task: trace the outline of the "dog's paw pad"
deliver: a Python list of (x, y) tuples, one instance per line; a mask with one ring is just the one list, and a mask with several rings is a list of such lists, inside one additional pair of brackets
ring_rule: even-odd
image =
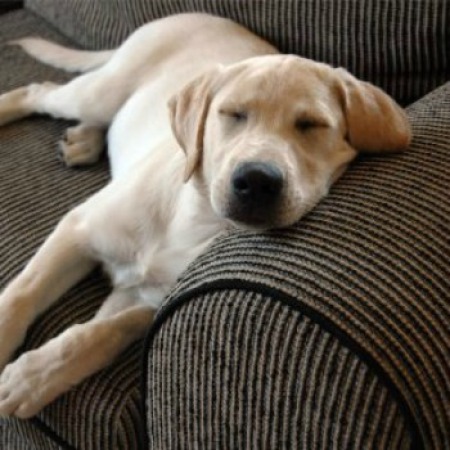
[(100, 155), (96, 151), (92, 151), (88, 144), (81, 142), (70, 143), (64, 139), (58, 142), (57, 156), (59, 160), (63, 162), (66, 166), (71, 167), (78, 167), (82, 166), (91, 165), (95, 163), (99, 160)]
[(92, 127), (81, 124), (67, 129), (58, 145), (58, 158), (64, 162), (68, 167), (72, 167), (90, 165), (95, 163), (99, 160), (104, 148), (104, 131), (100, 128)]

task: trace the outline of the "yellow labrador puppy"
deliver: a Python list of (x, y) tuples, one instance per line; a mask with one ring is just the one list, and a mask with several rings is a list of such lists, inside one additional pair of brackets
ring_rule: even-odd
[[(410, 129), (403, 111), (382, 91), (358, 80), (344, 70), (291, 55), (281, 55), (270, 45), (232, 21), (201, 14), (185, 14), (156, 21), (140, 28), (116, 51), (88, 52), (67, 49), (39, 39), (25, 39), (15, 42), (40, 60), (65, 69), (86, 72), (65, 85), (47, 83), (31, 85), (0, 95), (0, 125), (36, 113), (80, 121), (80, 125), (69, 129), (61, 146), (62, 157), (68, 165), (88, 164), (97, 160), (103, 146), (102, 135), (107, 126), (112, 180), (104, 189), (67, 214), (20, 274), (0, 293), (0, 414), (30, 417), (63, 392), (109, 363), (123, 349), (146, 332), (157, 307), (182, 271), (228, 225), (250, 229), (266, 229), (291, 225), (311, 209), (325, 194), (359, 151), (395, 151), (409, 146)], [(21, 343), (31, 322), (100, 262), (110, 276), (114, 289), (94, 318), (87, 323), (75, 325), (36, 350), (29, 351), (8, 364), (12, 354)]]

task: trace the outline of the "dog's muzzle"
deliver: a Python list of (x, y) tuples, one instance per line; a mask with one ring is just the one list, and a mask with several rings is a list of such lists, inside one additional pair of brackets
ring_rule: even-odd
[(239, 165), (232, 174), (230, 190), (230, 209), (229, 213), (230, 219), (250, 225), (263, 226), (272, 222), (278, 210), (282, 194), (284, 182), (283, 174), (277, 166), (271, 163), (263, 162), (247, 162)]

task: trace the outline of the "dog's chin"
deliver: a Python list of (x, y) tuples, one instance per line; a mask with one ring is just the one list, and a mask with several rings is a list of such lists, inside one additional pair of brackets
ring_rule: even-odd
[(289, 213), (283, 213), (279, 211), (266, 211), (263, 213), (250, 213), (247, 211), (237, 208), (234, 209), (229, 207), (217, 214), (224, 219), (234, 228), (250, 231), (264, 231), (287, 228), (293, 225), (305, 216), (313, 209), (317, 202), (312, 202), (309, 204), (297, 205), (295, 211), (292, 207), (288, 209)]
[(237, 214), (234, 212), (230, 211), (223, 215), (224, 217), (233, 228), (250, 231), (266, 231), (275, 229), (286, 228), (294, 224), (300, 218), (288, 218), (279, 216), (275, 214), (273, 215), (265, 215), (263, 218), (257, 215)]

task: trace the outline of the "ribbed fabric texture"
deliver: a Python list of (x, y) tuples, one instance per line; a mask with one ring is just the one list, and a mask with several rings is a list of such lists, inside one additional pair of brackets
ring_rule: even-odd
[[(387, 156), (360, 157), (323, 202), (296, 226), (286, 230), (268, 233), (232, 232), (219, 240), (191, 266), (160, 312), (162, 318), (183, 298), (199, 298), (198, 290), (209, 292), (217, 288), (249, 290), (273, 297), (285, 298), (348, 346), (381, 377), (401, 404), (405, 417), (410, 416), (410, 431), (416, 429), (426, 450), (450, 448), (450, 194), (450, 82), (411, 107), (409, 111), (415, 137), (411, 149), (404, 153)], [(153, 356), (149, 354), (149, 389), (154, 390), (152, 378)], [(188, 376), (181, 376), (177, 383), (183, 396), (182, 385), (191, 383)], [(177, 399), (172, 396), (167, 402), (166, 411), (176, 407)], [(172, 341), (165, 328), (157, 339)], [(270, 365), (265, 353), (260, 351), (261, 365)], [(149, 409), (148, 426), (152, 424), (154, 411)], [(164, 391), (169, 388), (163, 381), (158, 388)], [(185, 333), (184, 340), (193, 339), (192, 334)], [(169, 351), (178, 351), (174, 346)]]
[(1, 442), (2, 450), (53, 450), (66, 450), (70, 447), (64, 445), (60, 445), (55, 441), (51, 440), (46, 433), (29, 421), (24, 422), (20, 422), (16, 420), (3, 419), (0, 423)]
[[(0, 128), (0, 291), (25, 264), (64, 213), (104, 185), (109, 180), (106, 161), (88, 169), (74, 170), (65, 168), (56, 158), (56, 145), (69, 123), (42, 118), (33, 118)], [(0, 424), (0, 448), (15, 450), (30, 448), (38, 449), (69, 448), (98, 450), (103, 449), (137, 449), (143, 432), (143, 422), (139, 389), (140, 381), (140, 346), (136, 344), (121, 356), (114, 366), (94, 376), (53, 403), (33, 421), (9, 420)], [(97, 273), (86, 280), (68, 293), (47, 313), (42, 316), (29, 331), (23, 350), (37, 347), (72, 324), (82, 322), (92, 317), (109, 291), (108, 282)], [(36, 62), (15, 47), (0, 47), (0, 92), (32, 82), (48, 80), (62, 82), (68, 79), (66, 75)], [(20, 36), (34, 34), (68, 43), (30, 12), (19, 12), (0, 17), (0, 43)]]
[(150, 343), (148, 377), (148, 410), (149, 448), (169, 450), (176, 449), (235, 450), (388, 449), (410, 449), (411, 442), (402, 414), (388, 391), (368, 367), (332, 335), (301, 313), (281, 304), (274, 298), (240, 290), (223, 290), (206, 294), (180, 308), (166, 321)]
[[(0, 422), (0, 441), (2, 450), (34, 450), (38, 449), (53, 450), (61, 450), (61, 447), (57, 444), (49, 440), (47, 435), (34, 428), (30, 434), (32, 438), (30, 442), (27, 439), (18, 437), (18, 433), (16, 429), (17, 421), (11, 421), (3, 418)], [(20, 425), (23, 427), (34, 427), (27, 422)]]
[(230, 18), (246, 26), (274, 44), (284, 53), (293, 53), (346, 68), (362, 79), (373, 82), (384, 89), (405, 106), (443, 83), (450, 77), (450, 6), (448, 0), (422, 0), (413, 2), (409, 0), (233, 0), (151, 0), (65, 0), (63, 9), (59, 0), (27, 0), (26, 5), (58, 27), (61, 31), (81, 44), (90, 48), (108, 48), (117, 46), (137, 27), (151, 20), (172, 14), (195, 11), (206, 12)]

